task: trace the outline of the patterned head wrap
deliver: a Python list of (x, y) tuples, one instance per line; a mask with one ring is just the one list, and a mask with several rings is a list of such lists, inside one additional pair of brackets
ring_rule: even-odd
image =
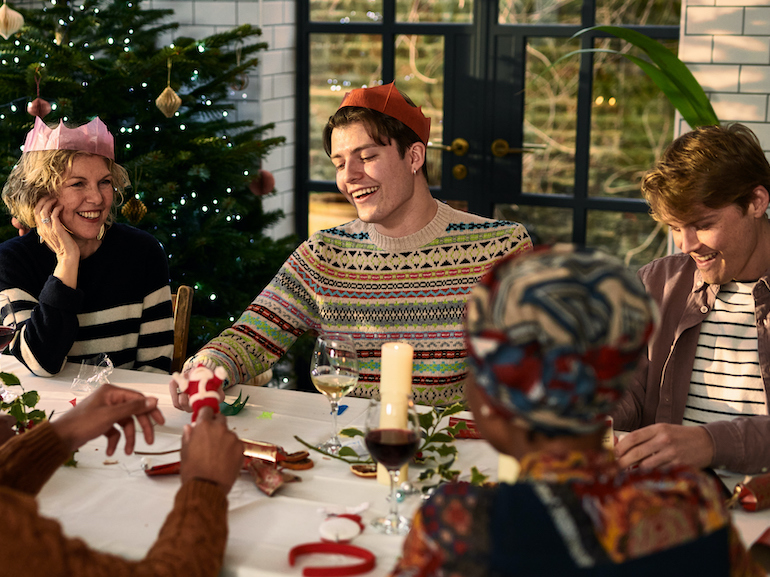
[(551, 435), (559, 434), (576, 435), (595, 431), (604, 425), (606, 415), (621, 395), (654, 328), (657, 311), (637, 277), (616, 259), (595, 250), (558, 245), (552, 248), (505, 258), (484, 276), (469, 297), (466, 310), (466, 331), (470, 362), (476, 382), (496, 410), (530, 428)]

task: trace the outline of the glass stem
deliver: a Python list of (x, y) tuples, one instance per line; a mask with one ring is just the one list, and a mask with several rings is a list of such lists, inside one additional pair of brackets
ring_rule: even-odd
[(394, 524), (398, 526), (398, 506), (396, 490), (397, 484), (397, 480), (400, 474), (398, 469), (394, 470), (388, 470), (390, 478), (391, 491), (390, 502), (390, 516), (392, 519)]
[(337, 435), (338, 431), (337, 426), (337, 422), (338, 402), (335, 400), (330, 400), (331, 407), (332, 421), (332, 439), (337, 439)]

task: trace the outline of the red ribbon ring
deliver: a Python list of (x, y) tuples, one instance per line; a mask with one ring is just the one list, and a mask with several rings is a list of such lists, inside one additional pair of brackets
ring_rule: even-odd
[(336, 554), (346, 555), (363, 559), (361, 563), (351, 565), (333, 566), (304, 567), (302, 575), (308, 577), (342, 577), (356, 575), (370, 571), (375, 567), (375, 555), (368, 550), (351, 544), (340, 543), (322, 542), (318, 543), (309, 543), (296, 546), (289, 551), (289, 565), (294, 567), (297, 556), (315, 553)]

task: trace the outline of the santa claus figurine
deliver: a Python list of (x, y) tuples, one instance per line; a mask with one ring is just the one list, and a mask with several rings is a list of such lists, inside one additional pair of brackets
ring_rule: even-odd
[(221, 389), (226, 377), (226, 370), (222, 367), (217, 367), (214, 371), (202, 365), (198, 365), (189, 372), (187, 377), (175, 371), (171, 378), (176, 382), (180, 392), (187, 394), (192, 408), (192, 422), (194, 423), (201, 408), (208, 405), (214, 413), (219, 413), (219, 404), (222, 399)]

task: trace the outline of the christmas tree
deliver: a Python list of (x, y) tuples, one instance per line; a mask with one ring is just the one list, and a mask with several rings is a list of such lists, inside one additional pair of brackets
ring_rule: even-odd
[[(24, 18), (24, 26), (4, 40), (0, 36), (0, 186), (18, 159), (24, 136), (33, 124), (35, 112), (51, 125), (63, 121), (79, 125), (99, 115), (116, 137), (116, 160), (126, 168), (133, 182), (119, 219), (151, 232), (163, 245), (168, 255), (173, 289), (182, 283), (196, 288), (188, 352), (193, 352), (231, 323), (272, 277), (296, 244), (294, 237), (275, 241), (263, 232), (283, 216), (280, 212), (263, 212), (260, 195), (270, 192), (270, 175), (260, 170), (262, 158), (284, 139), (262, 137), (273, 125), (255, 126), (251, 120), (234, 121), (233, 91), (240, 95), (248, 83), (248, 73), (258, 65), (256, 54), (267, 46), (257, 41), (260, 29), (247, 25), (199, 40), (181, 37), (166, 46), (157, 46), (159, 36), (177, 28), (178, 24), (166, 22), (172, 10), (142, 10), (137, 0), (67, 2), (53, 0), (36, 10), (17, 9)], [(0, 241), (18, 233), (6, 217), (0, 225)]]

